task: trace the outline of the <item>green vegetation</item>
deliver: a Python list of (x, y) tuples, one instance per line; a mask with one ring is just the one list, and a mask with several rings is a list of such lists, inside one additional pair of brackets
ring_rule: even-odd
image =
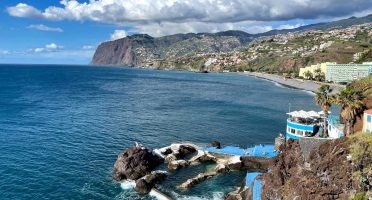
[(328, 127), (327, 121), (329, 113), (329, 110), (332, 104), (333, 100), (332, 96), (329, 94), (333, 91), (332, 90), (329, 85), (322, 85), (316, 94), (315, 99), (316, 103), (322, 108), (324, 115), (324, 122), (323, 135), (324, 137), (328, 137), (328, 129), (325, 127)]
[(306, 71), (304, 74), (305, 77), (303, 78), (310, 80), (312, 80), (313, 76), (313, 75), (310, 71)]
[(342, 90), (337, 94), (335, 98), (335, 102), (336, 104), (341, 106), (341, 116), (345, 121), (345, 136), (350, 135), (351, 131), (351, 128), (355, 121), (357, 116), (361, 115), (360, 114), (363, 110), (364, 109), (363, 96), (361, 92), (355, 89), (351, 86), (349, 86)]
[(366, 192), (358, 192), (360, 193), (356, 193), (355, 195), (348, 199), (353, 200), (367, 200), (366, 197)]
[[(365, 62), (372, 62), (372, 48), (368, 48), (370, 49), (365, 50), (363, 54), (356, 63), (360, 63), (358, 64)], [(372, 39), (369, 40), (372, 42)]]
[(368, 97), (368, 96), (372, 96), (372, 75), (369, 76), (360, 80), (356, 81), (351, 84), (351, 88), (352, 87), (359, 92), (363, 94), (363, 96)]
[(364, 199), (360, 197), (365, 196), (364, 191), (368, 191), (370, 186), (368, 181), (368, 177), (372, 175), (372, 134), (366, 133), (358, 133), (353, 135), (350, 139), (352, 143), (350, 147), (350, 153), (354, 166), (353, 174), (353, 178), (358, 186), (362, 192), (354, 196), (354, 199)]
[[(367, 99), (372, 97), (372, 75), (365, 78), (354, 82), (353, 82), (344, 89), (335, 95), (329, 95), (332, 91), (328, 85), (322, 85), (316, 93), (316, 96), (314, 97), (315, 101), (322, 109), (326, 118), (328, 118), (328, 112), (333, 103), (341, 106), (341, 110), (340, 114), (342, 118), (345, 122), (344, 132), (346, 136), (350, 135), (352, 126), (354, 125), (358, 116), (361, 116), (366, 106), (364, 101)], [(328, 136), (326, 131), (328, 130), (324, 129), (323, 136)], [(325, 127), (327, 127), (327, 122), (325, 119), (324, 123)], [(310, 76), (310, 74), (305, 74), (305, 76)]]
[(319, 67), (318, 69), (314, 70), (314, 78), (316, 81), (320, 81), (321, 82), (325, 81), (325, 75), (321, 70)]

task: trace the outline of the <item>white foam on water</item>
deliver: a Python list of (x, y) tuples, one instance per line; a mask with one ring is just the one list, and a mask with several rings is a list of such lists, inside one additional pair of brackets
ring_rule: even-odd
[(316, 94), (314, 92), (306, 90), (301, 90), (304, 91), (306, 93), (312, 95), (310, 96), (315, 96)]
[(241, 156), (234, 156), (229, 160), (229, 164), (240, 163), (241, 162), (240, 157)]
[(125, 190), (132, 189), (135, 187), (135, 181), (130, 180), (126, 180), (120, 183), (121, 188)]
[(283, 88), (287, 88), (285, 87), (281, 84), (274, 81), (269, 81), (272, 82), (278, 87)]
[(176, 195), (176, 199), (179, 200), (223, 200), (224, 198), (224, 193), (222, 192), (213, 192), (212, 197), (202, 197), (192, 196)]
[(150, 196), (154, 197), (159, 200), (168, 200), (170, 199), (166, 197), (154, 190), (151, 190), (149, 194)]

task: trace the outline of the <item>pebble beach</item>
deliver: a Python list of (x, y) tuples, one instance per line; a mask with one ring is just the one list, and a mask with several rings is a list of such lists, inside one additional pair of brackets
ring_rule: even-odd
[[(275, 82), (284, 86), (292, 88), (304, 90), (308, 91), (313, 92), (315, 93), (323, 83), (312, 81), (311, 80), (293, 79), (284, 78), (283, 76), (272, 74), (263, 73), (255, 72), (242, 72), (244, 73), (239, 73), (246, 76), (251, 76), (262, 79)], [(333, 93), (337, 93), (340, 90), (345, 87), (345, 86), (337, 84), (332, 84), (330, 83), (331, 88), (333, 89)]]

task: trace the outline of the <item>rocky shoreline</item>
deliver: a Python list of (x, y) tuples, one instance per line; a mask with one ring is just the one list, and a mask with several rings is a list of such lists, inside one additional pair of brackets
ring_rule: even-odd
[[(156, 170), (158, 166), (162, 164), (168, 166), (168, 171), (181, 170), (186, 167), (200, 164), (204, 162), (212, 162), (216, 164), (215, 168), (199, 174), (186, 180), (177, 187), (181, 190), (187, 190), (215, 176), (235, 170), (250, 172), (258, 172), (253, 181), (244, 179), (236, 190), (226, 194), (224, 198), (228, 200), (245, 200), (252, 199), (255, 192), (253, 187), (256, 181), (260, 182), (260, 198), (269, 200), (280, 199), (345, 199), (362, 194), (367, 198), (372, 198), (372, 170), (367, 168), (372, 165), (371, 158), (367, 156), (356, 157), (352, 151), (352, 146), (359, 145), (372, 150), (372, 144), (365, 140), (358, 140), (354, 138), (340, 138), (340, 139), (325, 141), (311, 150), (309, 157), (305, 157), (302, 150), (305, 144), (298, 140), (289, 139), (285, 147), (282, 142), (275, 148), (281, 153), (276, 156), (270, 158), (250, 156), (238, 156), (209, 152), (191, 143), (172, 144), (163, 148), (151, 150), (138, 144), (120, 153), (114, 166), (113, 179), (117, 181), (131, 181), (134, 185), (135, 190), (140, 193), (154, 195), (169, 200), (173, 199), (170, 195), (163, 193), (157, 186), (168, 177), (168, 172)], [(362, 173), (363, 181), (355, 179), (354, 174), (358, 171)], [(213, 142), (210, 146), (221, 148), (220, 142)]]
[[(186, 190), (195, 186), (215, 176), (235, 170), (243, 171), (252, 170), (266, 172), (268, 168), (269, 158), (249, 156), (243, 156), (229, 155), (209, 152), (204, 150), (196, 145), (189, 143), (172, 144), (162, 148), (152, 150), (136, 143), (133, 147), (126, 149), (119, 154), (114, 166), (112, 178), (117, 181), (130, 181), (134, 186), (135, 191), (142, 194), (148, 194), (155, 193), (168, 199), (173, 199), (167, 195), (161, 192), (157, 185), (166, 179), (169, 173), (168, 172), (179, 170), (186, 167), (200, 164), (206, 162), (215, 163), (215, 167), (213, 169), (200, 173), (193, 177), (190, 177), (177, 187), (181, 190)], [(220, 143), (216, 141), (207, 146), (219, 149), (221, 148)], [(167, 171), (161, 171), (157, 169), (160, 165), (167, 166)]]

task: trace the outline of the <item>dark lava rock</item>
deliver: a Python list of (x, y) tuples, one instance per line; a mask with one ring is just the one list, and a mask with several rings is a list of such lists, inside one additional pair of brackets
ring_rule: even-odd
[(214, 141), (208, 146), (212, 147), (216, 147), (216, 149), (221, 149), (221, 143), (218, 141)]
[(270, 159), (259, 157), (254, 157), (244, 156), (240, 158), (242, 159), (241, 160), (242, 166), (241, 170), (245, 170), (266, 172), (268, 169), (270, 163)]
[(242, 168), (242, 163), (240, 162), (235, 162), (233, 163), (228, 163), (227, 166), (229, 169), (234, 170), (241, 170)]
[(171, 154), (172, 153), (173, 153), (171, 149), (172, 148), (168, 148), (163, 152), (162, 153), (162, 154), (167, 155)]
[(196, 150), (193, 146), (189, 145), (180, 145), (179, 150), (179, 155), (178, 153), (177, 157), (182, 158), (183, 158), (188, 155), (196, 152)]
[(243, 156), (240, 158), (240, 162), (236, 162), (228, 163), (227, 167), (232, 170), (245, 170), (254, 171), (265, 172), (267, 171), (270, 164), (270, 159), (266, 158), (259, 157)]
[(141, 147), (136, 146), (126, 150), (119, 154), (114, 166), (113, 173), (113, 179), (118, 181), (126, 179), (136, 180), (148, 174), (156, 167), (161, 163), (161, 159), (157, 156), (152, 153), (149, 149)]
[(167, 176), (166, 173), (162, 172), (152, 172), (151, 174), (144, 176), (144, 177), (137, 180), (136, 183), (135, 189), (137, 192), (146, 194), (150, 192), (153, 187), (158, 183), (166, 179)]

